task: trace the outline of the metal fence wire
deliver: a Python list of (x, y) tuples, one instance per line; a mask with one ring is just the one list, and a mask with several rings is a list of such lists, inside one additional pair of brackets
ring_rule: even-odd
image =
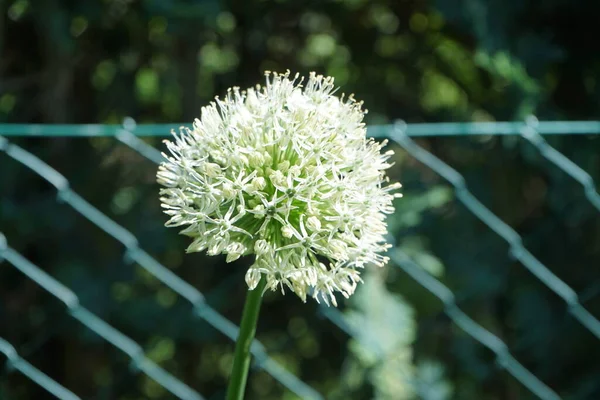
[[(509, 253), (552, 291), (562, 298), (568, 306), (568, 311), (595, 336), (600, 340), (600, 321), (582, 306), (576, 292), (531, 254), (525, 247), (519, 234), (494, 214), (469, 191), (465, 178), (450, 166), (417, 144), (411, 137), (434, 136), (501, 135), (518, 135), (536, 147), (541, 155), (581, 184), (587, 200), (600, 212), (600, 197), (589, 174), (547, 143), (543, 136), (558, 134), (600, 134), (600, 121), (539, 121), (533, 116), (523, 122), (407, 124), (401, 121), (392, 125), (368, 126), (368, 134), (373, 137), (390, 139), (402, 147), (412, 156), (448, 181), (454, 187), (456, 197), (465, 207), (509, 245)], [(202, 293), (168, 269), (142, 249), (135, 236), (100, 211), (70, 188), (68, 179), (33, 154), (10, 142), (6, 137), (57, 136), (89, 137), (102, 136), (113, 137), (157, 165), (164, 159), (159, 151), (139, 138), (145, 136), (165, 136), (180, 125), (136, 125), (132, 119), (126, 119), (123, 125), (56, 125), (0, 124), (0, 150), (44, 179), (57, 189), (57, 199), (67, 204), (125, 247), (124, 262), (135, 262), (190, 303), (195, 316), (204, 320), (217, 330), (235, 342), (239, 328), (207, 303)], [(201, 395), (147, 358), (141, 346), (80, 305), (76, 294), (11, 248), (5, 237), (0, 232), (0, 259), (16, 268), (66, 305), (69, 315), (129, 356), (135, 370), (146, 374), (176, 397), (182, 399), (203, 399)], [(393, 249), (390, 255), (393, 267), (400, 268), (443, 303), (445, 312), (453, 322), (475, 340), (496, 354), (496, 363), (541, 399), (560, 399), (559, 395), (529, 371), (511, 355), (506, 344), (459, 309), (452, 291), (399, 249)], [(323, 399), (322, 395), (271, 358), (263, 345), (255, 339), (252, 348), (255, 364), (299, 397), (307, 399)], [(60, 399), (80, 399), (77, 395), (53, 380), (21, 357), (10, 343), (0, 337), (0, 352), (6, 356), (8, 370), (18, 371)], [(350, 336), (356, 335), (339, 310), (321, 307), (321, 314)], [(425, 389), (412, 385), (421, 398), (427, 398)]]

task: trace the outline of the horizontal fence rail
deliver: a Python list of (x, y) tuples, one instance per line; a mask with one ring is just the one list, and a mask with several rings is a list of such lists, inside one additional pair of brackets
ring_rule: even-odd
[(522, 129), (520, 134), (537, 148), (541, 155), (581, 184), (584, 188), (584, 194), (591, 204), (600, 212), (600, 195), (597, 191), (592, 177), (580, 167), (561, 153), (549, 145), (545, 139), (543, 138), (539, 129), (539, 121), (534, 117), (527, 118), (527, 124)]
[[(441, 136), (504, 135), (520, 135), (524, 127), (528, 127), (528, 121), (521, 122), (483, 122), (461, 123), (414, 123), (406, 125), (406, 133), (412, 137)], [(59, 137), (114, 137), (123, 129), (123, 125), (77, 124), (0, 124), (0, 136), (25, 136), (36, 137), (40, 136)], [(600, 121), (538, 121), (536, 128), (539, 133), (545, 135), (583, 135), (600, 134)], [(191, 123), (149, 124), (132, 124), (132, 128), (128, 127), (126, 122), (125, 127), (139, 137), (160, 137), (169, 136), (172, 129), (177, 129), (181, 126), (191, 127)], [(386, 136), (394, 129), (394, 124), (386, 125), (371, 125), (367, 127), (368, 134), (375, 137)], [(128, 121), (132, 121), (129, 117)]]
[[(600, 135), (600, 121), (539, 121), (533, 116), (521, 122), (441, 123), (407, 124), (401, 121), (392, 125), (367, 126), (369, 136), (391, 139), (415, 158), (447, 180), (455, 189), (456, 198), (471, 212), (509, 245), (509, 253), (552, 291), (562, 298), (569, 307), (569, 312), (596, 337), (600, 339), (600, 321), (582, 306), (577, 293), (531, 254), (523, 245), (522, 239), (517, 232), (501, 220), (479, 201), (468, 189), (464, 177), (451, 167), (413, 141), (411, 137), (437, 136), (512, 135), (520, 136), (537, 148), (541, 155), (582, 185), (585, 196), (592, 205), (600, 211), (600, 196), (590, 175), (547, 143), (542, 135)], [(164, 160), (162, 153), (139, 137), (169, 137), (171, 130), (190, 124), (150, 124), (138, 125), (129, 117), (122, 125), (48, 125), (0, 124), (0, 149), (45, 179), (57, 189), (59, 198), (125, 246), (125, 260), (138, 264), (191, 303), (194, 314), (234, 341), (238, 333), (238, 327), (207, 304), (199, 291), (173, 273), (140, 248), (135, 236), (116, 223), (70, 189), (67, 179), (31, 153), (9, 142), (1, 136), (51, 136), (85, 137), (112, 136), (157, 165)], [(538, 397), (545, 400), (560, 399), (559, 395), (529, 371), (511, 355), (505, 343), (460, 310), (451, 291), (399, 249), (395, 249), (390, 256), (394, 266), (402, 269), (417, 282), (443, 302), (445, 312), (453, 322), (475, 340), (495, 353), (497, 363)], [(263, 345), (256, 341), (251, 345), (256, 364), (301, 398), (322, 399), (321, 395), (297, 377), (286, 370), (269, 357)], [(339, 310), (321, 307), (320, 312), (341, 330), (353, 337), (357, 334)], [(426, 389), (406, 376), (406, 381), (424, 399), (428, 398)], [(40, 281), (42, 275), (27, 275), (47, 289)], [(0, 245), (0, 256), (13, 250), (5, 246), (4, 251)], [(0, 352), (4, 352), (0, 340)], [(77, 313), (70, 312), (76, 318)]]

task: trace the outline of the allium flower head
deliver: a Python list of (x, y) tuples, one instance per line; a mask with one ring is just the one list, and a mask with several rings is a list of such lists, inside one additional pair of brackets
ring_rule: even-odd
[(393, 213), (392, 199), (401, 195), (392, 193), (400, 184), (385, 185), (388, 180), (385, 174), (392, 151), (380, 153), (384, 145), (366, 137), (362, 105), (351, 97), (335, 96), (334, 78), (311, 74), (304, 87), (298, 77), (267, 72), (266, 86), (242, 90), (231, 88), (224, 99), (219, 98), (201, 110), (200, 119), (196, 119), (192, 129), (182, 127), (179, 134), (173, 133), (175, 141), (165, 141), (171, 155), (158, 169), (162, 205), (170, 218), (165, 226), (185, 226), (181, 233), (193, 238), (187, 252), (207, 251), (209, 255), (226, 254), (226, 261), (231, 262), (242, 256), (253, 254), (256, 260), (246, 273), (246, 281), (250, 289), (254, 289), (263, 275), (270, 290), (287, 287), (305, 301), (308, 294), (336, 305), (335, 291), (349, 297), (361, 280), (359, 270), (368, 264), (383, 266), (389, 259), (380, 254), (389, 248), (384, 237), (387, 232), (385, 214)]

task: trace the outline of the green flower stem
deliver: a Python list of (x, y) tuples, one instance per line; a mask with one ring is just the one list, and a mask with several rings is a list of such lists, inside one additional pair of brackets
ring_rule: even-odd
[(226, 400), (243, 400), (251, 358), (250, 350), (252, 342), (254, 338), (262, 299), (262, 294), (266, 284), (266, 281), (263, 276), (255, 289), (248, 292), (244, 308), (238, 337), (236, 343), (233, 365), (227, 392)]

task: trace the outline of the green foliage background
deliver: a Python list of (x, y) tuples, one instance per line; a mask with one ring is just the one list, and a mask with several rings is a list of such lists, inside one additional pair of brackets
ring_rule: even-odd
[[(365, 101), (369, 125), (390, 122), (520, 120), (533, 113), (541, 119), (599, 119), (600, 87), (597, 82), (600, 65), (599, 23), (600, 3), (571, 0), (524, 1), (516, 0), (326, 0), (322, 1), (210, 0), (0, 0), (0, 122), (39, 123), (120, 123), (127, 115), (139, 122), (190, 122), (205, 104), (231, 86), (247, 87), (263, 81), (263, 70), (324, 73), (334, 76), (343, 91)], [(314, 302), (303, 304), (294, 296), (268, 295), (263, 306), (258, 335), (274, 358), (330, 399), (532, 399), (532, 394), (494, 364), (493, 356), (447, 320), (439, 302), (397, 268), (369, 271), (355, 298), (339, 307), (358, 334), (353, 339), (325, 319)], [(405, 196), (389, 224), (399, 246), (456, 292), (460, 307), (506, 342), (517, 359), (566, 399), (600, 399), (600, 342), (568, 315), (565, 304), (509, 256), (507, 245), (456, 202), (446, 183), (399, 148), (391, 175), (405, 184)], [(207, 325), (193, 318), (189, 305), (147, 273), (123, 259), (123, 247), (60, 202), (51, 186), (0, 152), (0, 228), (14, 248), (74, 290), (88, 308), (138, 341), (152, 359), (210, 399), (223, 398), (234, 345)], [(533, 253), (579, 293), (586, 307), (600, 317), (600, 216), (585, 200), (582, 189), (561, 171), (543, 161), (533, 147), (517, 137), (434, 138), (419, 142), (464, 174), (474, 194), (522, 235)], [(165, 219), (159, 208), (154, 165), (111, 138), (30, 138), (14, 140), (65, 175), (75, 190), (138, 237), (143, 248), (207, 295), (208, 302), (235, 322), (239, 320), (245, 292), (243, 275), (249, 259), (226, 265), (223, 258), (183, 254), (187, 240), (162, 227)], [(85, 399), (167, 399), (171, 396), (149, 379), (132, 373), (124, 356), (70, 319), (60, 304), (5, 262), (0, 265), (0, 335), (12, 342), (27, 359)], [(556, 136), (549, 142), (599, 180), (600, 171), (600, 137)], [(44, 399), (48, 395), (23, 377), (0, 368), (0, 399)], [(247, 399), (295, 399), (264, 372), (252, 371)], [(160, 148), (159, 138), (148, 142)]]

